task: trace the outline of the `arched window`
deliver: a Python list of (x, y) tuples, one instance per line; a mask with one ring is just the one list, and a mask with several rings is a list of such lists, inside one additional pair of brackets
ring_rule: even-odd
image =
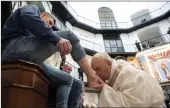
[(102, 7), (98, 9), (98, 13), (100, 21), (101, 28), (105, 28), (103, 29), (108, 28), (117, 28), (117, 24), (114, 17), (112, 10), (106, 7)]

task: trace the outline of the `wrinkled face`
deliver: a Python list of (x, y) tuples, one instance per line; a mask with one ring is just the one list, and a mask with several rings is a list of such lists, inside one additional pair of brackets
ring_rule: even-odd
[(54, 26), (54, 19), (50, 17), (44, 12), (42, 14), (41, 12), (41, 16), (42, 20), (48, 25), (48, 27), (52, 28), (50, 27)]
[(111, 68), (111, 63), (105, 60), (104, 60), (100, 57), (93, 57), (91, 63), (91, 65), (93, 69), (99, 77), (103, 79), (104, 81), (109, 79)]

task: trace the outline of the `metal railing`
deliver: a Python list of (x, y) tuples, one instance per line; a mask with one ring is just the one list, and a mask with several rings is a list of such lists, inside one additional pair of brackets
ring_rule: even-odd
[(135, 44), (123, 44), (125, 52), (138, 52), (138, 50)]
[[(140, 19), (144, 19), (148, 16), (152, 17), (151, 18), (147, 20), (146, 18), (146, 21), (148, 21), (164, 14), (168, 11), (170, 10), (170, 3), (169, 1), (164, 4), (164, 5), (157, 9), (153, 11), (148, 13), (135, 18), (136, 19), (129, 20), (131, 21), (123, 22), (116, 22), (118, 27), (119, 30), (120, 29), (125, 28), (129, 28), (134, 26), (136, 25), (133, 25), (134, 20), (135, 21), (138, 21)], [(69, 10), (69, 11), (74, 17), (76, 20), (83, 23), (98, 29), (102, 29), (100, 23), (98, 23), (94, 21), (88, 19), (77, 14), (73, 8), (72, 8), (68, 2), (66, 3), (63, 1), (60, 2)], [(139, 24), (144, 23), (145, 23), (145, 21), (143, 22), (139, 22)], [(103, 29), (111, 29), (111, 27), (110, 27), (106, 28)], [(112, 27), (113, 28), (117, 28), (117, 27)]]
[[(141, 50), (144, 50), (158, 46), (170, 43), (170, 34), (165, 34), (151, 38), (148, 39), (141, 42), (140, 41)], [(112, 51), (112, 48), (111, 50), (112, 47), (106, 47), (111, 49), (109, 50), (111, 51), (107, 51), (106, 49), (106, 52), (138, 52), (139, 51), (136, 46), (135, 44), (123, 44), (123, 46), (124, 50), (120, 50), (118, 51), (119, 47), (113, 47), (116, 48), (118, 49), (116, 51)]]
[(162, 34), (164, 35), (153, 37), (155, 38), (151, 38), (141, 42), (141, 47), (142, 45), (143, 50), (158, 46), (165, 44), (170, 43), (170, 35), (168, 34)]
[(102, 45), (89, 41), (85, 39), (79, 38), (80, 40), (80, 42), (82, 46), (91, 50), (93, 50), (97, 52), (101, 52)]
[(130, 52), (138, 52), (138, 49), (137, 49), (135, 44), (123, 44), (123, 46), (121, 47), (105, 47), (105, 51), (110, 53), (113, 52), (111, 53), (116, 53), (119, 52), (117, 53)]

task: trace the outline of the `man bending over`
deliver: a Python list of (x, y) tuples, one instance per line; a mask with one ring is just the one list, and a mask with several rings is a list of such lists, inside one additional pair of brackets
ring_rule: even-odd
[[(92, 67), (95, 71), (98, 76), (104, 80), (100, 80), (102, 84), (99, 84), (92, 87), (95, 88), (102, 90), (98, 104), (99, 107), (159, 107), (164, 104), (164, 95), (161, 87), (157, 81), (149, 74), (143, 71), (136, 68), (132, 65), (126, 61), (122, 59), (118, 59), (117, 61), (113, 59), (106, 53), (98, 53), (92, 57), (91, 65)], [(104, 82), (105, 80), (109, 80), (107, 84)]]

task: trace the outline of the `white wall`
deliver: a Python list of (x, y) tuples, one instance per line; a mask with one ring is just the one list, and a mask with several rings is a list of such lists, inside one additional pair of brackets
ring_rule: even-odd
[(136, 34), (132, 32), (132, 33), (127, 34), (127, 33), (120, 34), (120, 37), (122, 41), (124, 48), (125, 52), (136, 52), (137, 50), (136, 46), (135, 45), (136, 39), (139, 43), (139, 38), (135, 35)]
[(73, 26), (68, 22), (66, 22), (66, 26), (75, 34), (78, 36), (76, 37), (79, 37), (81, 45), (84, 47), (100, 52), (104, 52), (105, 51), (104, 47), (103, 36), (100, 34), (95, 34), (84, 30)]
[(150, 14), (149, 13), (148, 15), (149, 11), (148, 9), (145, 9), (141, 10), (137, 12), (132, 15), (131, 14), (131, 19), (133, 23), (133, 25), (137, 25), (142, 23), (142, 20), (146, 19), (146, 21), (150, 20), (151, 18)]
[[(168, 30), (168, 28), (170, 25), (170, 24), (167, 19), (165, 19), (161, 21), (153, 24), (145, 27), (137, 30), (133, 32), (137, 35), (139, 32), (140, 32), (144, 30), (149, 28), (156, 27), (158, 26), (160, 29), (161, 34), (166, 34)], [(149, 37), (148, 36), (148, 38), (149, 38)]]
[[(148, 29), (149, 28), (155, 27), (159, 27), (161, 34), (167, 34), (168, 28), (169, 26), (170, 28), (170, 22), (169, 24), (168, 19), (170, 19), (170, 16), (169, 18), (156, 23), (145, 27), (132, 32), (127, 34), (125, 33), (120, 34), (120, 38), (121, 38), (124, 45), (124, 47), (125, 51), (129, 51), (129, 49), (132, 53), (134, 49), (135, 51), (135, 48), (130, 45), (131, 47), (130, 48), (126, 46), (129, 46), (129, 44), (135, 44), (136, 39), (139, 43), (139, 39), (137, 34), (143, 31)], [(150, 39), (149, 35), (148, 38), (149, 39)]]
[(103, 35), (101, 34), (96, 34), (96, 36), (94, 40), (95, 40), (95, 43), (97, 43), (101, 45), (100, 50), (100, 52), (105, 52), (105, 48), (103, 39)]

